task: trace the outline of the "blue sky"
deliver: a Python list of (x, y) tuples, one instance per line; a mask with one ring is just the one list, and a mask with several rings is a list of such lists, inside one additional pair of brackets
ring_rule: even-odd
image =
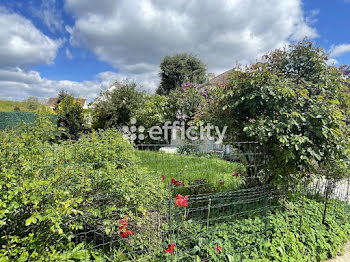
[[(315, 17), (316, 20), (314, 25), (318, 32), (319, 37), (314, 40), (315, 42), (326, 50), (329, 51), (333, 45), (350, 44), (350, 36), (349, 32), (350, 22), (350, 0), (346, 1), (346, 0), (308, 0), (304, 2), (304, 7), (307, 13), (313, 10), (318, 10), (318, 14)], [(340, 64), (350, 64), (350, 49), (349, 52), (344, 53), (340, 57), (336, 57)]]
[(118, 1), (110, 0), (89, 1), (81, 0), (41, 0), (19, 1), (0, 0), (0, 98), (19, 100), (33, 95), (44, 99), (51, 96), (55, 96), (60, 89), (65, 89), (77, 96), (83, 96), (91, 100), (108, 87), (114, 80), (134, 79), (144, 89), (152, 93), (159, 83), (158, 70), (159, 63), (164, 55), (179, 52), (190, 52), (197, 55), (207, 66), (208, 72), (220, 73), (231, 68), (237, 63), (246, 64), (254, 61), (270, 50), (307, 37), (330, 53), (331, 63), (339, 64), (350, 64), (350, 37), (347, 30), (350, 25), (350, 0), (267, 0), (245, 0), (191, 1), (122, 0)]

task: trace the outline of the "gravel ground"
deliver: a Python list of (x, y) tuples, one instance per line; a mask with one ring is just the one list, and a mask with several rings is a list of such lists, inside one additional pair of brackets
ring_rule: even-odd
[(342, 254), (333, 259), (326, 260), (325, 262), (350, 262), (350, 242), (346, 244), (344, 248), (344, 252), (342, 252)]

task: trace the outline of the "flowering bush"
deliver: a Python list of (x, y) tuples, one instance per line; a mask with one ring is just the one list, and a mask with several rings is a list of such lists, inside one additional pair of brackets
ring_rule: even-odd
[(187, 124), (194, 120), (196, 114), (201, 108), (203, 103), (210, 98), (210, 90), (206, 87), (200, 88), (197, 84), (193, 84), (189, 82), (186, 82), (176, 89), (170, 93), (169, 98), (170, 110), (170, 114), (168, 118), (172, 121), (178, 121), (183, 122)]

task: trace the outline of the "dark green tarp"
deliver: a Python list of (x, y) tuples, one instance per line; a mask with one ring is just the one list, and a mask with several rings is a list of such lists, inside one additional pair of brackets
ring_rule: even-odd
[[(10, 129), (11, 128), (16, 126), (22, 122), (24, 122), (31, 125), (40, 114), (36, 113), (28, 112), (24, 112), (18, 111), (20, 112), (0, 112), (0, 130), (4, 130), (6, 128)], [(57, 119), (57, 115), (49, 115), (54, 123)]]

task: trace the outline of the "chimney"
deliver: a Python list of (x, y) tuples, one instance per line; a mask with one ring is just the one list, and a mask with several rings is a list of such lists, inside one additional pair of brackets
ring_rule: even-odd
[(215, 73), (208, 73), (208, 79), (209, 83), (214, 77), (215, 79)]

